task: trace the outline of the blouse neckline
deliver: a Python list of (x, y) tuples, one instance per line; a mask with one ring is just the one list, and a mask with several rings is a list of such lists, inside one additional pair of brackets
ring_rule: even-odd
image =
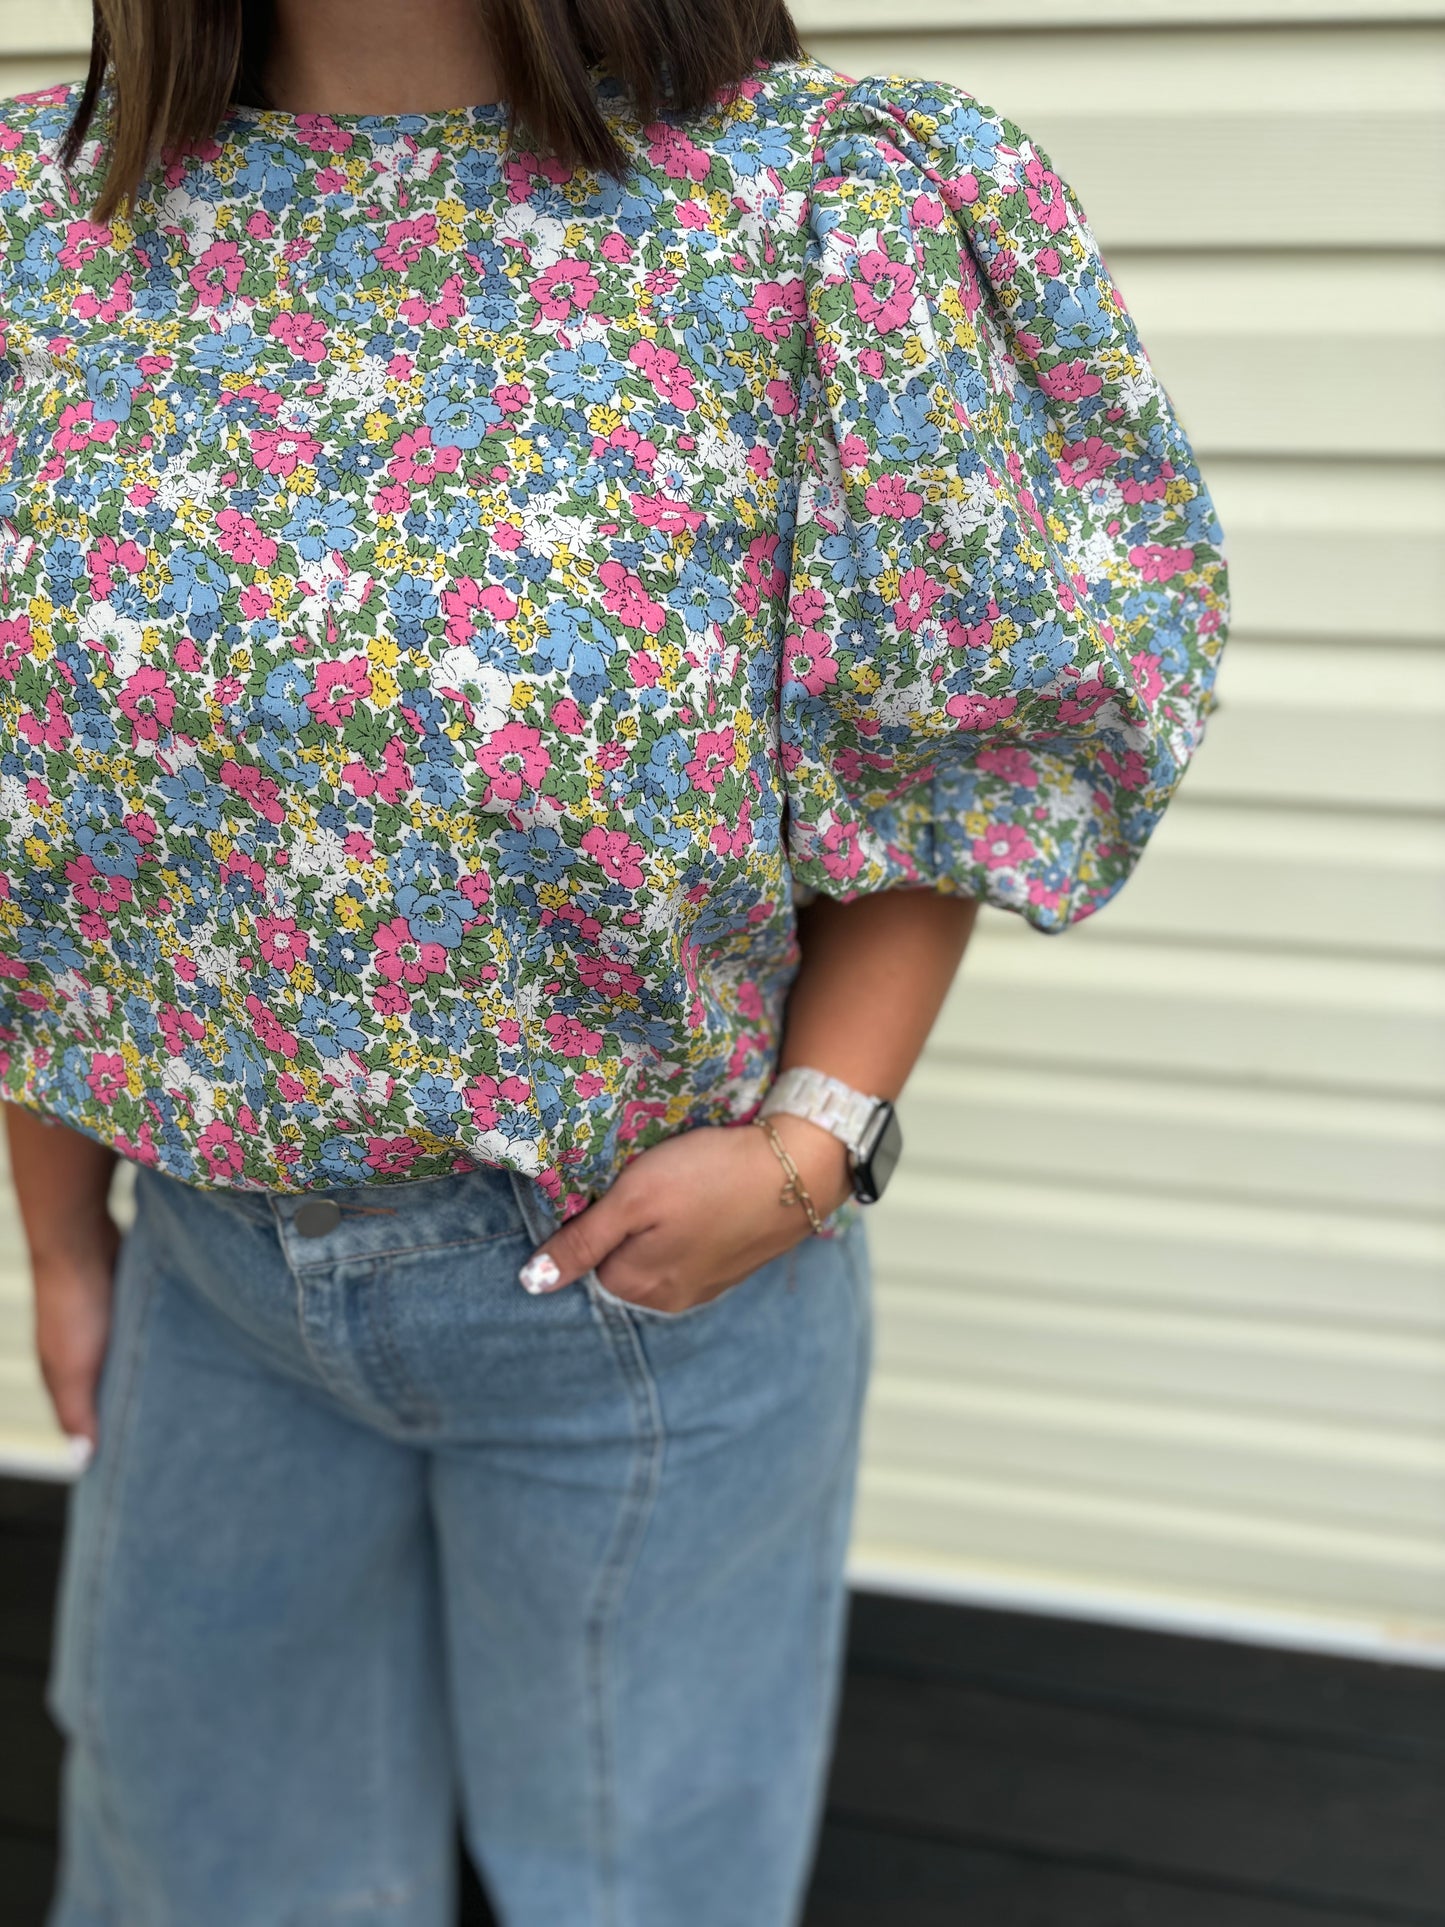
[(291, 136), (313, 150), (329, 130), (353, 136), (425, 136), (445, 138), (472, 135), (477, 129), (504, 121), (508, 113), (507, 102), (498, 100), (451, 108), (405, 113), (292, 112), (236, 102), (228, 103), (225, 118), (256, 131)]

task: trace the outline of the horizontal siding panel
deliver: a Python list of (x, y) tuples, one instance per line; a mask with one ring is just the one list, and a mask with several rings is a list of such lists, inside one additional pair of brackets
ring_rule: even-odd
[(1319, 1203), (1354, 1213), (1401, 1212), (1424, 1217), (1440, 1212), (1445, 1181), (1445, 1112), (1434, 1102), (1391, 1102), (1337, 1095), (1325, 1104), (1316, 1096), (1265, 1090), (1250, 1082), (1224, 1083), (1112, 1075), (1107, 1072), (960, 1063), (929, 1051), (911, 1077), (899, 1108), (911, 1164), (947, 1180), (996, 1174), (1013, 1181), (1090, 1183), (1301, 1207)]
[(0, 99), (33, 92), (63, 82), (69, 83), (83, 79), (85, 72), (85, 56), (42, 55), (13, 58), (6, 55), (0, 44)]
[(976, 937), (935, 1032), (935, 1048), (945, 1055), (1124, 1072), (1250, 1080), (1308, 1088), (1439, 1097), (1445, 1090), (1445, 973), (1433, 964), (1335, 959), (1312, 955), (1274, 955), (1220, 945), (1217, 949), (1115, 940), (1104, 930), (1109, 911), (1058, 937), (1045, 937), (1003, 912), (988, 918)]
[(1445, 1333), (1445, 1227), (1376, 1215), (1131, 1192), (1125, 1172), (1117, 1188), (1042, 1175), (1033, 1181), (987, 1173), (945, 1177), (905, 1162), (871, 1221), (878, 1276), (927, 1286), (1044, 1291), (1067, 1302), (1323, 1320), (1375, 1332)]
[[(808, 33), (809, 49), (847, 74), (900, 73), (952, 81), (1014, 119), (1047, 151), (1077, 191), (1106, 251), (1128, 247), (1338, 247), (1421, 248), (1445, 243), (1445, 35), (1437, 28), (1340, 28), (1311, 31), (1221, 31), (1089, 32), (1047, 49), (1036, 33)], [(1368, 155), (1368, 165), (1341, 165), (1348, 155)]]
[[(1347, 652), (1272, 647), (1268, 657), (1239, 646), (1230, 655), (1219, 684), (1220, 705), (1209, 720), (1206, 739), (1185, 779), (1188, 795), (1231, 803), (1308, 804), (1324, 810), (1438, 811), (1445, 807), (1445, 718), (1432, 701), (1430, 664), (1423, 655), (1388, 650)], [(1362, 696), (1359, 709), (1329, 699), (1339, 686), (1331, 670), (1349, 665)]]
[(1399, 1639), (1437, 1639), (1445, 1650), (1445, 1540), (1438, 1535), (1336, 1528), (1286, 1517), (1248, 1518), (1235, 1511), (1180, 1506), (1166, 1498), (1154, 1503), (1060, 1490), (1051, 1479), (1036, 1483), (897, 1471), (874, 1462), (863, 1477), (854, 1552), (859, 1563), (914, 1565), (935, 1558), (941, 1574), (956, 1573), (960, 1547), (973, 1574), (1027, 1586), (1092, 1584), (1108, 1592), (1142, 1591), (1330, 1618), (1365, 1617)]
[(928, 1386), (1018, 1388), (1040, 1395), (1132, 1401), (1175, 1401), (1196, 1411), (1199, 1423), (1228, 1424), (1228, 1414), (1240, 1412), (1309, 1419), (1317, 1423), (1411, 1429), (1434, 1438), (1445, 1451), (1445, 1335), (1381, 1333), (1311, 1321), (1205, 1315), (1167, 1309), (1069, 1303), (1047, 1293), (999, 1292), (972, 1285), (916, 1286), (887, 1277), (879, 1293), (877, 1365), (886, 1378)]
[(67, 53), (78, 54), (89, 48), (91, 29), (91, 8), (88, 0), (0, 0), (0, 55)]
[(1438, 1539), (1445, 1552), (1445, 1442), (1440, 1433), (1321, 1422), (1276, 1414), (1200, 1409), (1186, 1399), (1092, 1397), (1055, 1385), (1044, 1391), (972, 1380), (948, 1385), (884, 1372), (875, 1373), (869, 1416), (869, 1450), (892, 1470), (1031, 1482), (1052, 1478), (1061, 1490), (1156, 1501), (1173, 1497), (1181, 1507), (1226, 1508), (1251, 1518), (1281, 1516), (1363, 1530), (1382, 1528)]
[[(1217, 744), (1211, 739), (1175, 805), (1166, 813), (1130, 883), (1107, 908), (1109, 934), (1299, 946), (1445, 957), (1445, 821), (1376, 815), (1314, 814), (1299, 809), (1261, 809), (1201, 801), (1220, 793), (1218, 784), (1198, 781), (1200, 771), (1210, 770)], [(1322, 800), (1344, 800), (1359, 789), (1355, 773)], [(1317, 754), (1314, 765), (1322, 781), (1324, 757)], [(1445, 763), (1444, 716), (1438, 740)]]
[[(1224, 454), (1351, 457), (1440, 457), (1445, 447), (1445, 262), (1418, 255), (1377, 255), (1369, 267), (1381, 301), (1369, 352), (1362, 351), (1358, 305), (1344, 296), (1360, 270), (1354, 256), (1321, 253), (1271, 259), (1260, 255), (1194, 257), (1114, 251), (1110, 262), (1152, 358), (1203, 458)], [(1409, 406), (1401, 406), (1400, 368), (1410, 369)]]
[[(1445, 7), (1440, 0), (1172, 0), (1053, 0), (1034, 0), (1023, 18), (1017, 0), (969, 0), (967, 15), (970, 30), (994, 27), (1024, 30), (1094, 30), (1110, 27), (1179, 27), (1230, 24), (1258, 27), (1281, 23), (1305, 25), (1343, 23), (1380, 25), (1391, 22), (1413, 23), (1445, 20)], [(807, 33), (886, 30), (895, 35), (918, 29), (957, 28), (961, 16), (957, 0), (795, 0), (790, 11), (801, 29)], [(23, 0), (23, 4), (39, 11), (38, 0)]]
[(1237, 625), (1255, 634), (1344, 639), (1352, 643), (1441, 641), (1445, 634), (1445, 467), (1435, 464), (1215, 459), (1209, 463), (1207, 479), (1224, 527)]

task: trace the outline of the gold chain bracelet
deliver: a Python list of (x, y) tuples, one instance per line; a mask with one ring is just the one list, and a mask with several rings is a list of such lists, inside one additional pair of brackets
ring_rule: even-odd
[(789, 1152), (768, 1118), (756, 1117), (751, 1121), (763, 1129), (775, 1154), (783, 1168), (787, 1180), (780, 1193), (780, 1201), (783, 1205), (800, 1204), (807, 1215), (812, 1232), (819, 1236), (826, 1235), (824, 1225)]

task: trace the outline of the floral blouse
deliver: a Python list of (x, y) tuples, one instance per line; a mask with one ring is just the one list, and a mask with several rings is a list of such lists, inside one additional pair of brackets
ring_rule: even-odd
[(842, 898), (904, 886), (971, 895), (1055, 932), (1100, 908), (1124, 883), (1201, 737), (1227, 614), (1219, 525), (1185, 439), (1072, 194), (1023, 132), (949, 84), (844, 76), (807, 59), (764, 65), (705, 120), (632, 127), (612, 86), (599, 94), (633, 161), (624, 182), (515, 149), (499, 106), (411, 116), (300, 116), (236, 107), (201, 149), (167, 159), (131, 216), (89, 220), (100, 147), (89, 140), (70, 180), (55, 159), (74, 89), (0, 104), (0, 1091), (192, 1183), (295, 1191), (505, 1166), (536, 1176), (565, 1213), (604, 1187), (633, 1153), (680, 1129), (750, 1116), (770, 1079), (797, 949), (794, 886)]

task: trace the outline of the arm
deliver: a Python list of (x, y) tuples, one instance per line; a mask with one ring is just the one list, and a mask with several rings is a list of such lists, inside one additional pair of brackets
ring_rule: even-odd
[[(637, 1156), (600, 1200), (572, 1219), (541, 1248), (558, 1273), (543, 1289), (560, 1289), (594, 1266), (608, 1291), (674, 1312), (716, 1295), (807, 1235), (809, 1227), (802, 1205), (779, 1206), (782, 1173), (764, 1133), (750, 1128), (704, 1127), (674, 1137)], [(879, 893), (846, 904), (820, 897), (798, 915), (802, 962), (788, 1002), (779, 1068), (807, 1064), (879, 1097), (897, 1097), (931, 1029), (972, 931), (978, 904), (970, 899), (911, 890)], [(772, 1120), (820, 1213), (833, 1211), (851, 1192), (846, 1151), (837, 1137), (806, 1120), (781, 1114)]]
[(12, 1177), (28, 1246), (35, 1289), (36, 1346), (43, 1376), (59, 1423), (69, 1435), (96, 1442), (95, 1392), (109, 1332), (112, 1272), (119, 1234), (106, 1206), (116, 1154), (95, 1141), (7, 1102), (4, 1107)]

